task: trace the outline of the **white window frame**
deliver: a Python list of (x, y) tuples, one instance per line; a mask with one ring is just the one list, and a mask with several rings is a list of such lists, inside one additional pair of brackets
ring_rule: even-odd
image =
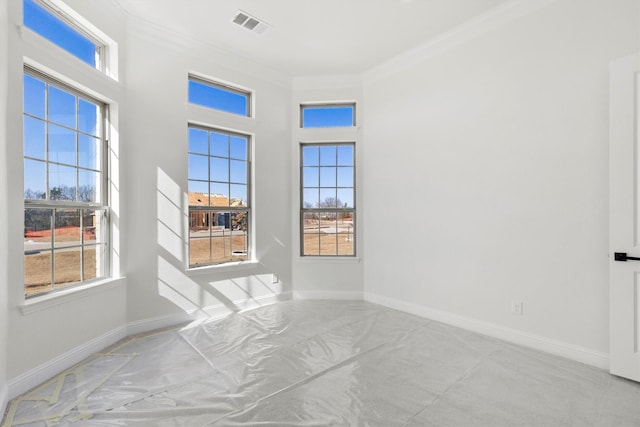
[[(68, 83), (63, 82), (29, 65), (24, 65), (24, 73), (75, 96), (99, 105), (102, 113), (100, 119), (100, 133), (98, 137), (101, 142), (101, 146), (99, 151), (100, 161), (98, 166), (101, 177), (98, 188), (100, 199), (93, 202), (84, 202), (77, 200), (50, 200), (49, 195), (48, 173), (45, 177), (47, 198), (43, 199), (24, 199), (24, 210), (32, 209), (52, 210), (51, 228), (52, 232), (50, 248), (42, 250), (51, 252), (51, 289), (26, 296), (26, 283), (24, 284), (25, 298), (39, 297), (43, 295), (55, 293), (106, 279), (111, 277), (111, 244), (110, 197), (108, 192), (109, 172), (109, 159), (108, 122), (109, 108), (108, 104), (81, 90)], [(61, 251), (61, 247), (55, 248), (55, 237), (53, 231), (55, 227), (55, 212), (63, 209), (76, 210), (91, 210), (103, 212), (99, 233), (101, 238), (94, 243), (84, 241), (83, 214), (80, 215), (80, 243), (72, 246), (80, 248), (80, 281), (56, 287), (54, 274), (55, 268), (55, 253)], [(103, 246), (103, 253), (99, 262), (99, 273), (93, 278), (84, 281), (84, 267), (83, 263), (85, 248)], [(32, 118), (45, 122), (45, 128), (50, 121), (48, 110), (44, 119), (37, 117)], [(76, 174), (85, 168), (75, 164)], [(45, 164), (47, 169), (51, 163), (46, 154)], [(80, 130), (67, 129), (74, 132), (76, 137), (81, 134)], [(23, 117), (32, 117), (25, 112), (23, 107)], [(45, 137), (48, 141), (49, 133), (45, 130)], [(22, 156), (26, 161), (31, 159), (26, 156)], [(76, 177), (76, 192), (79, 181)], [(47, 152), (49, 147), (44, 147)], [(29, 255), (25, 252), (25, 257)]]
[[(327, 103), (306, 103), (300, 104), (299, 115), (299, 127), (302, 129), (312, 129), (335, 128), (351, 128), (356, 126), (356, 102), (329, 102)], [(308, 108), (310, 109), (325, 108), (339, 108), (341, 107), (352, 107), (352, 124), (348, 126), (329, 126), (307, 127), (304, 126), (304, 110)]]
[[(357, 213), (356, 158), (356, 149), (357, 145), (355, 141), (338, 142), (330, 141), (324, 142), (301, 142), (299, 149), (300, 181), (299, 186), (300, 214), (299, 218), (300, 224), (300, 257), (305, 258), (325, 258), (329, 257), (346, 258), (357, 258), (356, 232), (357, 224)], [(319, 147), (328, 146), (349, 146), (353, 147), (353, 163), (349, 166), (353, 168), (353, 207), (306, 207), (304, 204), (304, 188), (315, 188), (317, 187), (304, 187), (304, 158), (303, 153), (304, 147), (315, 146)], [(308, 214), (320, 216), (324, 214), (329, 214), (338, 216), (343, 215), (351, 215), (352, 221), (345, 238), (352, 242), (353, 253), (349, 254), (340, 254), (338, 240), (342, 235), (336, 231), (336, 253), (330, 254), (305, 254), (305, 216)], [(317, 188), (332, 188), (339, 189), (337, 180), (335, 187), (320, 187), (320, 182)], [(319, 234), (319, 245), (321, 244)], [(340, 168), (337, 164), (335, 167)]]
[(189, 74), (188, 81), (192, 81), (199, 84), (207, 86), (237, 95), (244, 96), (246, 99), (246, 109), (245, 114), (240, 114), (197, 103), (191, 103), (191, 105), (196, 105), (205, 108), (207, 108), (240, 117), (253, 118), (253, 95), (252, 91), (248, 90), (226, 83), (217, 80), (205, 78), (194, 74)]
[[(253, 139), (252, 135), (247, 133), (225, 129), (220, 127), (189, 123), (187, 129), (196, 129), (208, 132), (213, 132), (225, 134), (231, 136), (239, 136), (247, 139), (246, 157), (246, 167), (247, 173), (246, 180), (247, 192), (245, 206), (233, 206), (193, 205), (189, 204), (188, 208), (189, 228), (189, 234), (191, 234), (191, 225), (192, 213), (199, 213), (213, 215), (220, 213), (245, 213), (246, 217), (244, 221), (246, 226), (245, 235), (245, 249), (244, 254), (240, 254), (245, 260), (235, 260), (232, 258), (226, 261), (216, 262), (213, 259), (213, 243), (212, 228), (209, 224), (210, 231), (209, 238), (210, 255), (208, 263), (191, 264), (191, 236), (189, 236), (189, 253), (186, 261), (188, 270), (210, 267), (224, 266), (239, 263), (247, 263), (252, 261), (253, 257), (252, 249), (253, 233), (252, 227), (253, 221), (252, 194), (252, 181), (253, 177), (252, 170), (252, 150)], [(210, 165), (211, 158), (223, 158), (230, 161), (235, 159), (229, 157), (212, 156), (210, 150), (206, 156)], [(210, 189), (212, 183), (217, 182), (222, 183), (222, 181), (213, 181), (211, 177), (211, 171), (209, 165), (208, 181), (196, 180), (200, 182), (207, 182)], [(204, 158), (205, 154), (188, 151), (188, 155), (202, 155)], [(230, 257), (234, 255), (233, 248), (230, 246)], [(230, 179), (226, 182), (229, 186), (234, 184)], [(233, 233), (230, 239), (233, 242)], [(213, 195), (209, 190), (209, 196)], [(231, 194), (229, 194), (229, 200), (231, 200)]]
[[(109, 47), (115, 45), (113, 41), (107, 38), (96, 28), (88, 23), (83, 24), (84, 19), (59, 0), (33, 0), (36, 3), (57, 19), (79, 33), (82, 36), (95, 45), (96, 49), (95, 68), (103, 73), (107, 73), (108, 69), (107, 65), (109, 62)], [(59, 45), (53, 41), (42, 35), (35, 30), (27, 27), (32, 31), (52, 44), (68, 53), (86, 65), (90, 65), (78, 58), (64, 47)]]

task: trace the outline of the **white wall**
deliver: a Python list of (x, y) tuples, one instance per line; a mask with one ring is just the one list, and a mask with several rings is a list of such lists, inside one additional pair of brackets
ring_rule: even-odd
[[(184, 40), (138, 21), (129, 23), (127, 54), (124, 59), (127, 93), (122, 155), (127, 190), (123, 214), (128, 220), (125, 260), (129, 283), (127, 295), (129, 322), (166, 317), (176, 319), (178, 315), (195, 311), (202, 315), (215, 315), (286, 297), (291, 290), (290, 241), (290, 198), (289, 143), (291, 136), (289, 112), (290, 80), (249, 61), (234, 57), (196, 40)], [(253, 134), (253, 205), (255, 257), (258, 262), (253, 265), (238, 267), (225, 266), (205, 268), (191, 274), (185, 270), (188, 262), (187, 147), (187, 126), (189, 122)], [(255, 91), (255, 118), (246, 118), (187, 104), (189, 72)], [(271, 274), (276, 274), (280, 282), (272, 283)]]
[[(362, 137), (363, 106), (362, 81), (360, 76), (326, 76), (324, 77), (303, 77), (294, 79), (292, 100), (290, 110), (293, 132), (291, 148), (291, 213), (293, 219), (291, 226), (292, 268), (293, 272), (294, 294), (298, 298), (329, 299), (361, 299), (363, 294), (363, 280), (364, 222), (361, 215), (362, 195), (361, 191), (363, 172), (362, 161), (365, 144)], [(325, 142), (329, 141), (341, 142), (355, 142), (356, 164), (356, 234), (356, 258), (327, 257), (300, 257), (300, 142)], [(299, 125), (300, 104), (320, 102), (356, 102), (356, 128), (335, 128), (301, 129)]]
[[(183, 40), (140, 22), (129, 22), (121, 10), (102, 0), (66, 0), (67, 5), (117, 43), (120, 67), (111, 70), (118, 81), (78, 64), (76, 59), (22, 26), (21, 0), (11, 0), (7, 41), (9, 46), (6, 56), (0, 48), (9, 89), (0, 106), (8, 104), (6, 140), (22, 140), (22, 78), (23, 60), (108, 102), (111, 114), (112, 179), (113, 271), (116, 279), (105, 285), (65, 295), (25, 301), (23, 293), (23, 259), (20, 251), (4, 249), (22, 247), (22, 206), (22, 144), (5, 144), (3, 133), (0, 170), (12, 179), (10, 187), (0, 180), (1, 211), (0, 222), (7, 225), (0, 234), (0, 266), (14, 266), (0, 269), (2, 289), (9, 288), (8, 303), (0, 293), (0, 319), (8, 314), (8, 340), (0, 329), (0, 342), (9, 348), (0, 348), (0, 393), (5, 382), (4, 357), (8, 358), (9, 393), (12, 397), (82, 358), (124, 336), (201, 315), (217, 315), (290, 297), (292, 282), (291, 266), (290, 159), (291, 124), (289, 112), (291, 81), (286, 77), (192, 40)], [(187, 121), (253, 133), (254, 198), (253, 202), (255, 263), (242, 266), (203, 269), (186, 274), (187, 233)], [(187, 73), (196, 72), (255, 90), (255, 118), (248, 120), (187, 105)], [(279, 279), (274, 284), (272, 273)]]
[[(48, 301), (29, 300), (25, 306), (23, 287), (23, 256), (20, 250), (14, 250), (23, 246), (23, 203), (22, 199), (23, 177), (23, 153), (21, 144), (14, 141), (22, 141), (22, 83), (23, 61), (38, 65), (42, 69), (82, 88), (92, 88), (98, 97), (111, 103), (116, 107), (122, 100), (121, 86), (98, 71), (79, 65), (76, 59), (22, 26), (22, 1), (10, 0), (9, 5), (9, 23), (8, 40), (9, 46), (7, 103), (8, 107), (7, 140), (15, 142), (7, 146), (6, 158), (1, 158), (0, 170), (7, 173), (12, 181), (6, 192), (2, 191), (3, 207), (7, 205), (8, 227), (2, 234), (7, 236), (8, 246), (12, 250), (7, 251), (7, 279), (9, 315), (8, 347), (7, 352), (10, 395), (14, 396), (25, 388), (41, 382), (43, 378), (34, 378), (35, 374), (51, 375), (61, 368), (78, 360), (68, 353), (78, 347), (87, 348), (101, 337), (118, 338), (126, 321), (125, 314), (126, 303), (123, 280), (115, 281), (107, 286), (87, 290)], [(94, 1), (93, 23), (118, 41), (121, 18), (118, 14)]]
[[(8, 88), (7, 70), (8, 58), (8, 3), (3, 1), (0, 5), (0, 172), (0, 209), (0, 230), (9, 230), (8, 215), (8, 201), (6, 197), (8, 190), (9, 175), (6, 167), (8, 142), (6, 130), (7, 126), (7, 99), (6, 95)], [(7, 361), (8, 304), (7, 300), (8, 268), (8, 244), (7, 233), (1, 231), (0, 236), (0, 413), (4, 413), (8, 395), (7, 370)]]
[[(369, 299), (418, 312), (446, 313), (443, 318), (459, 318), (510, 329), (600, 354), (608, 353), (607, 221), (608, 85), (609, 60), (638, 51), (638, 0), (560, 0), (489, 31), (475, 31), (479, 36), (439, 52), (438, 45), (421, 53), (424, 58), (388, 64), (365, 75), (365, 214), (368, 231), (366, 238), (365, 291)], [(509, 312), (512, 299), (524, 301), (524, 316), (515, 316)]]

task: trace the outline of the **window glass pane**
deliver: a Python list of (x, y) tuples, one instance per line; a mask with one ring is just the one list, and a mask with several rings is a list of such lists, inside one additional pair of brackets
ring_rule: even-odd
[(28, 157), (32, 157), (45, 160), (46, 141), (45, 130), (45, 122), (38, 119), (35, 119), (28, 116), (24, 116), (24, 155)]
[(319, 187), (319, 168), (315, 167), (303, 167), (303, 187)]
[(52, 211), (51, 209), (33, 209), (29, 208), (24, 210), (24, 251), (35, 253), (42, 250), (51, 248), (51, 233)]
[(81, 248), (78, 247), (67, 249), (54, 251), (54, 270), (53, 274), (54, 280), (54, 287), (59, 288), (67, 286), (81, 281)]
[(320, 105), (316, 106), (302, 106), (302, 128), (327, 127), (347, 127), (354, 126), (354, 105)]
[(104, 269), (102, 267), (106, 261), (106, 245), (104, 244), (86, 247), (83, 251), (83, 280), (88, 280), (102, 277)]
[(54, 248), (66, 248), (72, 246), (79, 246), (81, 243), (80, 214), (80, 210), (76, 209), (56, 209), (54, 215), (54, 234), (53, 238), (54, 244)]
[(25, 295), (29, 296), (39, 293), (49, 291), (52, 287), (52, 252), (49, 250), (43, 251), (25, 252), (24, 264), (25, 272)]
[(337, 207), (337, 202), (338, 204), (336, 193), (336, 188), (320, 188), (320, 201), (319, 206), (325, 208), (333, 208)]
[(338, 187), (353, 187), (354, 182), (353, 179), (353, 167), (339, 167), (337, 171), (337, 178), (338, 182), (337, 183)]
[(244, 161), (234, 160), (230, 160), (230, 182), (246, 184), (247, 182), (247, 163)]
[(212, 157), (210, 160), (210, 179), (214, 181), (229, 181), (229, 161), (226, 159)]
[(349, 145), (341, 145), (337, 147), (337, 164), (340, 166), (353, 166), (354, 162), (353, 153), (353, 146)]
[(303, 208), (314, 208), (319, 207), (319, 190), (316, 188), (305, 188), (303, 191)]
[(100, 107), (94, 103), (85, 100), (80, 97), (78, 104), (79, 113), (78, 114), (78, 130), (95, 136), (99, 136), (100, 126)]
[(78, 166), (97, 170), (102, 168), (99, 162), (100, 145), (101, 145), (100, 139), (82, 134), (78, 134)]
[(355, 240), (354, 235), (353, 218), (351, 213), (341, 213), (338, 215), (337, 226), (337, 245), (338, 251), (337, 255), (353, 256), (355, 253), (354, 244)]
[[(233, 212), (231, 216), (232, 224), (232, 230), (238, 231), (245, 232), (244, 236), (248, 230), (248, 212)], [(238, 233), (235, 235), (242, 235), (243, 233)], [(246, 246), (245, 249), (246, 252)]]
[(48, 119), (53, 122), (75, 129), (76, 127), (76, 97), (73, 95), (63, 90), (49, 84), (48, 101)]
[[(231, 235), (222, 228), (212, 230), (212, 237), (211, 241), (212, 249), (212, 263), (217, 264), (232, 261), (231, 254)], [(221, 220), (225, 218), (220, 214), (217, 214), (217, 219)], [(222, 224), (217, 227), (224, 227)]]
[(78, 201), (90, 203), (93, 202), (100, 202), (98, 190), (100, 189), (100, 185), (101, 173), (82, 169), (79, 169)]
[(303, 166), (319, 166), (319, 146), (303, 146)]
[(335, 187), (337, 183), (336, 178), (336, 167), (320, 167), (320, 187)]
[(243, 261), (248, 259), (248, 212), (232, 212), (231, 215), (231, 255), (234, 261)]
[[(337, 256), (337, 234), (333, 233), (325, 233), (320, 235), (320, 251), (318, 255), (325, 256)], [(329, 226), (333, 229), (335, 228), (333, 224)]]
[(247, 185), (230, 184), (230, 196), (231, 194), (230, 205), (233, 206), (247, 206)]
[(188, 170), (189, 179), (205, 180), (209, 180), (209, 167), (208, 156), (193, 154), (189, 154), (188, 159), (189, 159)]
[(49, 200), (75, 200), (76, 180), (76, 169), (69, 167), (53, 164), (49, 164)]
[(320, 146), (320, 166), (335, 166), (337, 163), (337, 146)]
[(217, 183), (213, 182), (210, 184), (211, 188), (211, 206), (229, 206), (229, 184), (225, 183)]
[(82, 236), (85, 243), (95, 243), (103, 240), (100, 234), (101, 229), (105, 226), (104, 222), (106, 218), (103, 210), (83, 209)]
[(23, 0), (24, 25), (70, 53), (91, 66), (96, 67), (97, 45), (76, 30), (42, 7), (34, 0)]
[(26, 74), (24, 76), (24, 113), (43, 118), (45, 118), (45, 102), (46, 98), (45, 94), (46, 90), (46, 84), (43, 82)]
[(188, 184), (189, 186), (189, 206), (209, 206), (209, 181), (192, 181), (190, 180)]
[(208, 149), (208, 138), (207, 131), (201, 130), (202, 129), (189, 128), (189, 152), (203, 154), (209, 154)]
[(303, 235), (303, 255), (320, 255), (320, 234), (316, 233), (309, 229), (305, 228)]
[(24, 164), (24, 198), (33, 200), (46, 198), (46, 163), (43, 162), (25, 159)]
[(236, 159), (247, 160), (247, 138), (245, 137), (231, 136), (230, 141), (230, 157)]
[(353, 193), (353, 189), (349, 188), (339, 188), (337, 191), (338, 207), (347, 208), (354, 208)]
[(189, 102), (195, 104), (227, 112), (244, 116), (249, 116), (249, 95), (245, 93), (239, 93), (223, 87), (212, 84), (208, 84), (190, 79), (189, 84)]
[(305, 213), (303, 216), (303, 255), (318, 255), (320, 248), (320, 223), (318, 215), (315, 213)]
[(225, 157), (229, 157), (229, 137), (227, 134), (223, 134), (215, 132), (210, 132), (210, 136), (211, 150), (210, 155), (214, 156)]
[(193, 266), (211, 263), (211, 255), (210, 251), (211, 247), (210, 240), (210, 232), (209, 228), (210, 224), (211, 214), (205, 211), (191, 211), (189, 217), (190, 226), (189, 233), (189, 265)]
[(74, 131), (55, 125), (49, 124), (49, 136), (48, 159), (51, 162), (63, 163), (75, 166), (77, 164), (76, 155), (76, 134)]

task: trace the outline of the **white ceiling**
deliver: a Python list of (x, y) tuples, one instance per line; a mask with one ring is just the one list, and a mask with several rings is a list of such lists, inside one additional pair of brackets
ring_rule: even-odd
[[(399, 54), (418, 46), (463, 23), (506, 2), (507, 0), (210, 0), (114, 0), (130, 15), (185, 37), (196, 38), (241, 56), (246, 57), (291, 76), (302, 76), (336, 74), (358, 74)], [(263, 34), (255, 34), (231, 22), (238, 8), (266, 22), (272, 27)]]

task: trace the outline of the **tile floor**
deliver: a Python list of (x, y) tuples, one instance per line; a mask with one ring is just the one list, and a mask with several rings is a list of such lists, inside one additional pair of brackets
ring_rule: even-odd
[(496, 340), (436, 322), (363, 302), (317, 301), (289, 301), (233, 315), (222, 320), (197, 324), (129, 339), (94, 356), (12, 402), (2, 426), (68, 426), (329, 426), (640, 426), (640, 384), (614, 377), (598, 369)]

